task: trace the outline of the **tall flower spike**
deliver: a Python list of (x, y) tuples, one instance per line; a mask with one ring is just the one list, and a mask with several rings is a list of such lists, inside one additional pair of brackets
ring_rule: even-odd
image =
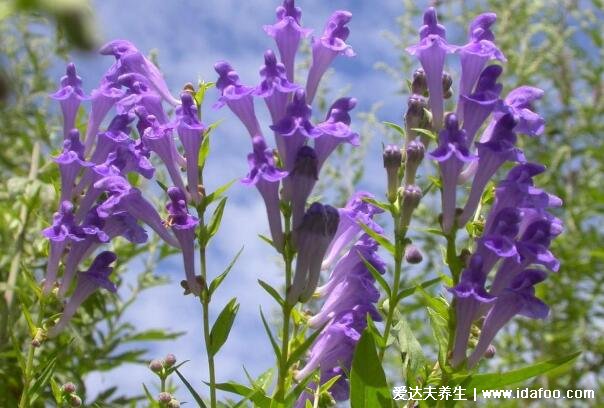
[(488, 182), (505, 161), (525, 162), (525, 159), (522, 151), (515, 147), (516, 139), (516, 135), (513, 130), (517, 122), (511, 114), (506, 114), (498, 120), (493, 131), (493, 135), (488, 142), (477, 142), (478, 162), (475, 176), (473, 180), (468, 200), (459, 219), (459, 227), (464, 226), (467, 222), (474, 214), (480, 201), (483, 192)]
[(96, 257), (87, 271), (78, 273), (78, 279), (76, 289), (64, 308), (63, 313), (57, 324), (49, 330), (48, 334), (51, 338), (57, 336), (66, 326), (82, 303), (99, 288), (103, 288), (112, 292), (116, 292), (118, 288), (108, 279), (113, 270), (110, 266), (117, 258), (114, 252), (106, 251), (101, 253)]
[(156, 153), (165, 165), (172, 181), (181, 190), (186, 191), (175, 156), (173, 133), (172, 127), (165, 125), (161, 125), (154, 116), (150, 115), (146, 118), (152, 125), (147, 128), (142, 136), (143, 141), (148, 149)]
[(92, 91), (90, 96), (91, 104), (91, 108), (87, 125), (87, 129), (85, 135), (85, 153), (87, 157), (94, 146), (100, 126), (107, 114), (115, 104), (119, 100), (126, 94), (116, 83), (112, 82), (103, 81), (100, 86)]
[(276, 12), (277, 22), (272, 25), (264, 25), (264, 30), (268, 35), (274, 38), (280, 53), (281, 60), (286, 68), (287, 77), (290, 82), (294, 81), (295, 58), (301, 39), (307, 37), (312, 30), (301, 27), (300, 21), (302, 13), (300, 8), (295, 6), (294, 0), (284, 0), (282, 6), (277, 7)]
[(464, 105), (461, 98), (470, 95), (474, 86), (481, 72), (488, 61), (494, 59), (505, 62), (506, 60), (502, 52), (498, 49), (494, 43), (494, 35), (490, 29), (496, 20), (496, 14), (492, 13), (485, 13), (477, 16), (470, 25), (469, 30), (469, 42), (465, 45), (456, 49), (460, 56), (461, 64), (461, 76), (459, 94), (460, 99), (457, 112), (460, 120), (465, 121), (464, 109)]
[(468, 367), (471, 368), (476, 365), (487, 349), (495, 337), (498, 331), (516, 315), (518, 314), (535, 319), (545, 319), (549, 312), (549, 308), (542, 301), (535, 297), (535, 292), (534, 285), (544, 280), (548, 276), (545, 272), (538, 270), (528, 269), (517, 276), (513, 281), (508, 289), (498, 296), (486, 318), (482, 328), (478, 343), (473, 352), (468, 359)]
[(352, 20), (352, 14), (348, 11), (342, 10), (338, 10), (331, 15), (327, 22), (323, 33), (320, 38), (312, 38), (312, 62), (308, 74), (306, 85), (306, 90), (308, 101), (311, 104), (316, 94), (321, 79), (335, 58), (339, 55), (344, 55), (348, 57), (354, 57), (355, 53), (350, 45), (345, 42), (350, 34), (350, 30), (346, 25)]
[(446, 54), (454, 52), (456, 47), (449, 45), (446, 41), (446, 31), (444, 27), (438, 23), (436, 9), (430, 6), (423, 15), (424, 23), (419, 32), (420, 36), (419, 43), (405, 49), (411, 54), (417, 56), (422, 66), (425, 73), (429, 94), (429, 104), (433, 120), (433, 126), (436, 131), (441, 129), (443, 121), (444, 108), (443, 77), (443, 72)]
[(182, 104), (176, 113), (176, 126), (178, 135), (184, 149), (186, 160), (187, 181), (190, 194), (194, 203), (199, 203), (201, 199), (199, 191), (199, 153), (201, 146), (205, 129), (204, 125), (199, 120), (197, 114), (197, 109), (193, 97), (188, 93), (185, 92), (181, 94)]
[(458, 177), (464, 164), (476, 159), (471, 155), (468, 149), (467, 140), (464, 130), (459, 129), (459, 124), (456, 115), (450, 113), (445, 120), (445, 128), (439, 132), (439, 147), (428, 154), (430, 157), (439, 162), (439, 166), (442, 180), (442, 224), (444, 232), (449, 233), (454, 224), (456, 208), (456, 190)]
[(338, 226), (339, 218), (338, 210), (330, 206), (314, 202), (307, 211), (301, 224), (296, 231), (296, 244), (298, 253), (293, 283), (287, 293), (287, 301), (290, 305), (294, 305), (299, 301), (303, 303), (309, 300), (317, 287), (323, 258)]
[(216, 88), (222, 93), (214, 107), (221, 108), (226, 104), (230, 109), (240, 120), (244, 125), (248, 131), (251, 137), (262, 134), (259, 123), (255, 114), (252, 93), (254, 92), (254, 88), (242, 85), (240, 81), (237, 73), (227, 61), (219, 61), (214, 66), (215, 71), (218, 73), (219, 77), (216, 82)]
[(84, 147), (80, 140), (80, 135), (78, 129), (72, 129), (69, 133), (63, 144), (63, 152), (53, 160), (59, 165), (61, 180), (61, 189), (60, 202), (67, 200), (71, 200), (73, 196), (74, 186), (75, 181), (82, 168), (93, 165), (84, 160)]
[(141, 75), (147, 80), (149, 85), (155, 89), (168, 103), (174, 106), (178, 105), (179, 101), (171, 95), (167, 84), (158, 68), (148, 59), (131, 43), (125, 40), (114, 40), (104, 45), (100, 50), (101, 55), (112, 55), (117, 59), (105, 77), (115, 82), (120, 75), (131, 73), (136, 73)]
[(272, 123), (277, 123), (285, 114), (288, 96), (292, 92), (300, 88), (299, 86), (289, 81), (286, 75), (286, 69), (284, 64), (278, 62), (276, 57), (272, 50), (267, 50), (264, 55), (264, 66), (261, 68), (260, 73), (262, 80), (255, 90), (253, 94), (264, 99), (271, 116)]
[(484, 69), (480, 75), (474, 92), (468, 95), (461, 95), (458, 105), (458, 116), (460, 119), (459, 113), (465, 105), (467, 109), (463, 121), (463, 126), (470, 144), (473, 140), (477, 132), (483, 123), (499, 102), (499, 96), (503, 86), (496, 81), (502, 72), (502, 68), (497, 65), (491, 65)]
[(60, 103), (63, 115), (63, 130), (64, 138), (68, 137), (70, 132), (75, 126), (75, 121), (77, 114), (77, 112), (82, 100), (86, 99), (86, 98), (81, 88), (82, 82), (81, 78), (77, 75), (75, 66), (73, 63), (69, 63), (66, 68), (66, 75), (61, 78), (60, 85), (61, 87), (54, 93), (50, 95), (53, 99), (60, 101)]
[(201, 294), (201, 287), (196, 279), (195, 270), (195, 244), (196, 228), (199, 222), (197, 218), (189, 214), (185, 194), (182, 190), (176, 187), (172, 187), (167, 190), (170, 201), (166, 206), (168, 213), (167, 225), (171, 227), (174, 234), (179, 242), (182, 251), (185, 271), (188, 288), (191, 292), (198, 296)]
[(290, 174), (285, 187), (287, 198), (291, 200), (292, 210), (292, 224), (294, 229), (298, 227), (303, 219), (306, 206), (306, 202), (311, 193), (318, 178), (318, 159), (314, 149), (309, 146), (302, 146), (298, 151), (294, 167)]
[(283, 162), (285, 163), (285, 168), (289, 171), (293, 170), (298, 150), (303, 146), (307, 138), (314, 137), (319, 134), (310, 121), (312, 110), (311, 106), (307, 104), (305, 92), (301, 89), (294, 92), (293, 100), (287, 105), (286, 114), (280, 121), (270, 126), (270, 128), (283, 138), (283, 151), (279, 146), (279, 153)]
[(154, 207), (144, 198), (139, 190), (131, 186), (126, 179), (120, 176), (110, 176), (102, 179), (93, 184), (94, 187), (101, 190), (106, 191), (108, 195), (107, 199), (98, 206), (97, 211), (98, 215), (103, 218), (125, 211), (137, 219), (145, 223), (150, 227), (165, 241), (176, 248), (180, 248), (178, 241), (173, 236), (165, 227), (159, 215)]
[(356, 107), (357, 99), (349, 97), (343, 97), (335, 101), (331, 106), (327, 114), (326, 120), (316, 126), (317, 135), (315, 137), (315, 149), (317, 153), (319, 168), (320, 169), (330, 154), (342, 143), (348, 143), (354, 146), (360, 146), (360, 138), (358, 133), (354, 132), (350, 129), (351, 119), (349, 112)]
[(273, 151), (268, 148), (262, 136), (257, 136), (253, 138), (253, 153), (248, 155), (248, 160), (250, 171), (246, 177), (240, 181), (247, 186), (255, 185), (262, 197), (265, 204), (270, 229), (273, 242), (276, 248), (281, 251), (283, 247), (283, 235), (281, 218), (279, 200), (279, 181), (286, 177), (288, 173), (275, 167)]

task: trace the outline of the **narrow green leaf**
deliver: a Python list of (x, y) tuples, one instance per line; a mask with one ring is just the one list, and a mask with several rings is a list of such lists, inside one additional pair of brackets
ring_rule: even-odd
[(177, 369), (174, 371), (184, 384), (191, 394), (197, 403), (200, 408), (207, 408), (207, 407), (200, 396), (182, 374)]
[(359, 221), (359, 226), (369, 235), (381, 245), (385, 249), (392, 254), (394, 254), (395, 250), (394, 246), (387, 238), (382, 235), (377, 233), (369, 227), (363, 223)]
[(398, 318), (399, 320), (395, 327), (392, 329), (398, 332), (398, 339), (399, 349), (403, 363), (404, 374), (406, 378), (415, 378), (420, 369), (422, 368), (426, 361), (422, 348), (405, 318), (399, 314)]
[(382, 121), (383, 125), (391, 129), (392, 129), (401, 135), (403, 138), (407, 136), (403, 127), (395, 123), (386, 121)]
[(199, 168), (204, 166), (208, 156), (209, 156), (210, 150), (210, 139), (209, 134), (205, 134), (203, 138), (201, 146), (198, 155), (198, 164)]
[(267, 243), (272, 247), (274, 248), (275, 246), (272, 240), (266, 236), (261, 234), (258, 234), (258, 237)]
[(229, 382), (227, 383), (221, 383), (215, 384), (216, 388), (220, 390), (236, 394), (244, 397), (254, 402), (254, 407), (268, 408), (272, 400), (264, 394), (260, 389), (253, 389), (243, 385), (233, 382)]
[(260, 279), (258, 279), (258, 282), (263, 289), (274, 299), (278, 302), (280, 306), (284, 306), (284, 301), (276, 290), (271, 286), (267, 283)]
[(211, 237), (215, 235), (218, 230), (220, 226), (225, 207), (226, 205), (227, 197), (223, 197), (219, 202), (210, 219), (207, 229), (208, 237), (208, 242)]
[(400, 291), (397, 297), (398, 301), (399, 301), (413, 294), (420, 288), (424, 289), (429, 287), (441, 281), (441, 277), (439, 277), (421, 283), (404, 289)]
[(145, 394), (151, 405), (151, 406), (155, 406), (156, 405), (156, 401), (155, 399), (150, 392), (144, 382), (142, 384)]
[(274, 338), (269, 326), (263, 313), (261, 307), (260, 309), (260, 313), (262, 322), (270, 341), (276, 356), (279, 363), (280, 365), (281, 359), (281, 352), (279, 347), (277, 343)]
[(56, 381), (52, 378), (51, 377), (50, 382), (52, 394), (54, 399), (58, 406), (61, 403), (62, 399), (61, 390), (59, 386)]
[(350, 398), (351, 408), (369, 408), (380, 407), (385, 408), (393, 406), (392, 399), (383, 368), (378, 356), (375, 343), (372, 335), (365, 329), (356, 347), (353, 358), (350, 376)]
[(391, 212), (393, 205), (387, 202), (383, 202), (369, 197), (363, 197), (362, 200), (372, 205), (384, 210), (384, 211)]
[(210, 343), (209, 352), (213, 355), (217, 354), (220, 348), (223, 346), (227, 339), (239, 308), (239, 305), (236, 298), (232, 298), (227, 304), (220, 313), (215, 322), (211, 330), (210, 337)]
[(53, 356), (48, 362), (27, 393), (30, 397), (30, 404), (33, 404), (43, 390), (43, 389), (53, 375), (56, 364), (57, 357)]
[(433, 140), (437, 140), (437, 137), (435, 133), (426, 129), (418, 128), (412, 128), (411, 130), (424, 135), (428, 137)]
[(165, 184), (158, 180), (156, 180), (156, 182), (161, 189), (165, 192), (167, 192), (168, 188)]
[(215, 278), (214, 278), (210, 284), (209, 289), (209, 291), (210, 297), (223, 281), (231, 270), (238, 259), (243, 250), (243, 246), (241, 248), (234, 257), (223, 272)]
[(23, 303), (20, 304), (22, 311), (23, 315), (28, 325), (30, 332), (30, 334), (32, 337), (36, 335), (37, 329), (36, 325), (34, 324), (30, 314), (26, 307)]
[(287, 395), (284, 402), (285, 406), (290, 407), (294, 406), (294, 402), (298, 399), (300, 395), (306, 388), (307, 384), (311, 381), (312, 377), (313, 376), (309, 375), (301, 382), (295, 386), (291, 392)]
[(198, 107), (201, 107), (204, 101), (207, 90), (210, 89), (215, 86), (215, 82), (209, 82), (201, 81), (201, 79), (198, 83), (198, 88), (196, 92), (195, 91), (194, 99)]
[(323, 330), (327, 323), (318, 328), (313, 334), (306, 338), (302, 344), (291, 353), (288, 359), (287, 364), (288, 368), (294, 365), (304, 354), (310, 347)]
[(232, 180), (227, 183), (219, 187), (213, 192), (204, 197), (203, 201), (203, 205), (207, 207), (209, 204), (221, 198), (226, 191), (233, 185), (236, 180)]

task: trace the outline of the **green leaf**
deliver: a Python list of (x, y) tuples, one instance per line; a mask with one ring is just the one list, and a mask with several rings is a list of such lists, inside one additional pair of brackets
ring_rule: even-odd
[(381, 245), (385, 249), (392, 254), (394, 254), (395, 250), (394, 246), (387, 238), (382, 235), (377, 233), (369, 227), (363, 223), (359, 221), (359, 226), (369, 235)]
[(20, 307), (21, 305), (22, 312), (25, 319), (28, 325), (30, 331), (30, 335), (33, 337), (35, 336), (37, 332), (37, 328), (32, 319), (31, 316), (24, 303), (21, 302)]
[(304, 354), (310, 347), (323, 330), (327, 323), (325, 323), (312, 334), (307, 338), (306, 338), (302, 344), (291, 353), (287, 361), (287, 366), (288, 368), (294, 365)]
[(580, 351), (563, 357), (537, 363), (518, 369), (503, 373), (494, 373), (470, 375), (459, 383), (467, 389), (487, 390), (494, 389), (500, 389), (504, 387), (524, 381), (570, 364), (576, 360), (581, 353)]
[(393, 205), (387, 202), (383, 202), (369, 197), (363, 197), (362, 200), (372, 205), (384, 210), (384, 211), (391, 212)]
[(429, 287), (441, 281), (441, 277), (439, 277), (421, 283), (417, 285), (412, 286), (408, 288), (401, 290), (397, 296), (398, 301), (399, 301), (413, 294), (420, 288), (424, 289)]
[(435, 133), (429, 130), (420, 128), (412, 128), (411, 130), (424, 135), (428, 137), (433, 140), (437, 140), (437, 137)]
[(352, 408), (369, 408), (380, 407), (384, 408), (393, 406), (392, 399), (383, 368), (378, 356), (375, 343), (372, 335), (365, 329), (356, 347), (352, 363), (352, 367), (350, 375), (350, 402)]
[(45, 386), (51, 378), (54, 372), (56, 364), (57, 357), (53, 356), (48, 362), (27, 393), (30, 397), (30, 405), (38, 399), (40, 393), (42, 393)]
[(161, 329), (151, 329), (145, 331), (139, 332), (133, 335), (124, 337), (120, 339), (121, 343), (131, 342), (148, 341), (157, 341), (172, 340), (177, 338), (187, 333), (185, 332), (167, 332)]
[(399, 348), (403, 362), (404, 374), (406, 378), (415, 378), (416, 375), (426, 362), (426, 358), (423, 352), (422, 348), (405, 318), (399, 314), (398, 318), (398, 322), (393, 329), (398, 332), (398, 340)]
[(236, 180), (232, 180), (227, 183), (219, 187), (213, 192), (204, 197), (203, 201), (203, 205), (207, 207), (209, 204), (221, 198), (224, 193), (231, 187)]
[(202, 236), (200, 239), (200, 244), (207, 244), (210, 240), (217, 232), (220, 226), (225, 206), (226, 206), (227, 196), (221, 199), (213, 213), (207, 226), (204, 233), (202, 230)]
[(217, 354), (220, 348), (223, 346), (227, 339), (239, 308), (239, 305), (236, 298), (232, 298), (227, 304), (220, 313), (215, 322), (211, 330), (210, 337), (210, 343), (209, 352), (213, 355)]
[(209, 287), (209, 291), (210, 297), (223, 281), (231, 270), (239, 257), (243, 250), (243, 246), (241, 248), (234, 257), (227, 267), (222, 273), (212, 280)]
[(158, 180), (156, 180), (156, 182), (161, 189), (165, 192), (167, 192), (168, 188), (165, 184)]
[(261, 308), (260, 309), (260, 313), (262, 322), (270, 341), (276, 356), (279, 363), (280, 365), (281, 359), (281, 352), (277, 343), (275, 340), (273, 335), (268, 324), (264, 315)]
[(385, 126), (388, 128), (392, 129), (401, 135), (403, 138), (407, 136), (406, 135), (404, 128), (397, 124), (392, 122), (384, 121), (383, 124)]
[(195, 91), (194, 99), (196, 103), (197, 107), (201, 107), (204, 101), (207, 90), (215, 86), (215, 82), (207, 82), (200, 80), (198, 83), (198, 88), (196, 92)]
[(266, 396), (260, 389), (253, 389), (243, 385), (233, 382), (228, 382), (226, 383), (221, 383), (215, 384), (216, 388), (220, 390), (236, 394), (244, 397), (250, 400), (254, 403), (256, 407), (270, 407), (271, 399)]
[(151, 405), (152, 406), (156, 406), (156, 401), (155, 399), (150, 392), (144, 382), (142, 384), (145, 394)]
[(389, 298), (391, 294), (391, 290), (388, 284), (379, 271), (368, 261), (364, 258), (360, 251), (357, 251), (359, 256), (363, 262), (366, 267), (374, 278), (385, 291), (388, 298)]
[(51, 378), (50, 381), (51, 389), (53, 397), (58, 406), (60, 406), (59, 404), (61, 403), (62, 399), (62, 394), (61, 390), (59, 386), (53, 378)]
[(209, 134), (205, 134), (202, 140), (202, 142), (198, 155), (198, 164), (199, 168), (204, 166), (208, 156), (209, 156), (210, 150), (210, 139)]
[(192, 386), (180, 372), (176, 369), (174, 371), (184, 384), (191, 394), (197, 403), (200, 408), (207, 408), (201, 397), (195, 390)]
[(276, 290), (270, 285), (264, 281), (258, 278), (258, 282), (263, 289), (274, 299), (278, 302), (280, 306), (284, 306), (284, 301)]

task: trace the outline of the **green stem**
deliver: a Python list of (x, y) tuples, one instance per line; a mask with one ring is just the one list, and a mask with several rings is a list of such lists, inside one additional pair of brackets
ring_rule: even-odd
[[(32, 374), (34, 363), (35, 351), (36, 347), (30, 342), (29, 348), (26, 361), (26, 365), (24, 373), (23, 384), (23, 389), (20, 400), (19, 404), (19, 408), (25, 408), (29, 406), (29, 386), (32, 379)], [(42, 299), (40, 302), (40, 309), (36, 324), (37, 328), (41, 327), (45, 311), (45, 305)]]
[[(447, 241), (446, 254), (446, 261), (450, 269), (454, 287), (458, 284), (463, 266), (461, 259), (457, 253), (456, 242), (456, 236), (457, 230), (453, 229), (446, 237)], [(456, 315), (456, 301), (454, 297), (448, 310), (448, 330), (449, 332), (447, 350), (447, 358), (451, 354), (454, 343)], [(444, 367), (440, 369), (442, 373), (441, 384), (443, 386), (447, 385), (449, 378), (448, 371)]]

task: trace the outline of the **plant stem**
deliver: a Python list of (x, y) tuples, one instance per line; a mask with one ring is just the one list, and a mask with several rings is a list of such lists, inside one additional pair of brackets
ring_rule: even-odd
[[(27, 356), (26, 364), (23, 381), (23, 389), (20, 400), (19, 404), (19, 408), (25, 408), (29, 406), (29, 385), (32, 379), (32, 374), (34, 362), (35, 352), (36, 347), (30, 342), (29, 348)], [(37, 320), (36, 325), (37, 329), (41, 326), (45, 311), (45, 303), (40, 299), (40, 309)]]
[[(456, 242), (456, 236), (457, 230), (453, 229), (446, 237), (447, 241), (446, 256), (446, 260), (451, 272), (454, 286), (458, 284), (463, 266), (462, 262), (457, 253)], [(447, 350), (447, 358), (451, 354), (454, 343), (456, 314), (456, 300), (454, 297), (449, 307), (448, 320), (448, 328), (449, 332)], [(448, 371), (442, 368), (442, 374), (441, 385), (443, 386), (447, 384), (449, 379)]]

